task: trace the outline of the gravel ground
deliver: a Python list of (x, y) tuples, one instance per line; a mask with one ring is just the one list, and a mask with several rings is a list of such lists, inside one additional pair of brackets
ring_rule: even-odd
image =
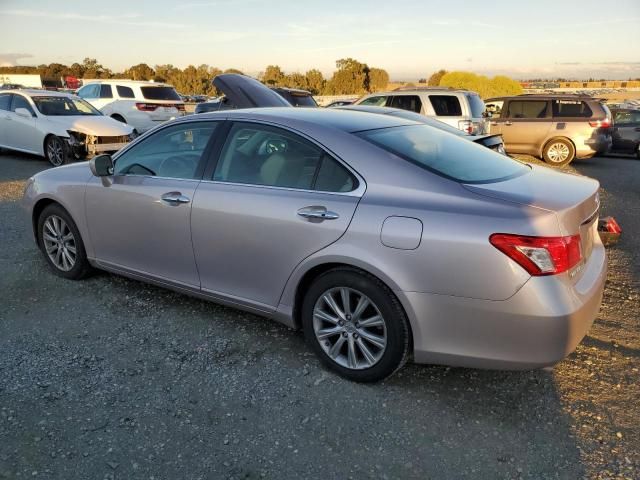
[(18, 204), (24, 180), (47, 165), (38, 158), (4, 153), (0, 158), (0, 438), (0, 478), (93, 479), (325, 478), (510, 479), (640, 478), (640, 266), (638, 233), (640, 229), (640, 161), (621, 157), (603, 157), (575, 163), (577, 172), (599, 178), (603, 187), (603, 214), (614, 214), (625, 230), (620, 243), (609, 251), (610, 272), (601, 314), (577, 351), (551, 370), (503, 372), (410, 365), (384, 383), (372, 385), (349, 383), (324, 370), (305, 345), (301, 334), (275, 323), (247, 314), (108, 274), (100, 274), (82, 282), (65, 281), (51, 275), (32, 241), (29, 224)]

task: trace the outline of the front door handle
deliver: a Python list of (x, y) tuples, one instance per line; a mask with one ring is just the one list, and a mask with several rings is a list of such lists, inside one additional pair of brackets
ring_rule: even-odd
[(326, 207), (322, 206), (309, 206), (301, 208), (297, 212), (298, 216), (312, 220), (320, 221), (327, 220), (334, 220), (339, 218), (339, 214), (335, 212), (328, 211)]
[(181, 192), (168, 192), (161, 196), (162, 201), (166, 202), (172, 205), (176, 205), (188, 203), (190, 202), (190, 198), (181, 194)]

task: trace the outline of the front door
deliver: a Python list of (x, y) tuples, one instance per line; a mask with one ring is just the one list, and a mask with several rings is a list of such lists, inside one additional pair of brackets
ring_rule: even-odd
[(190, 225), (192, 202), (219, 122), (203, 121), (175, 124), (162, 129), (133, 145), (116, 158), (113, 177), (93, 178), (89, 181), (86, 193), (86, 206), (87, 218), (96, 260), (105, 265), (150, 276), (175, 283), (198, 287), (200, 283), (192, 248)]
[(233, 124), (214, 171), (203, 179), (196, 192), (192, 213), (192, 238), (203, 291), (236, 298), (241, 302), (265, 310), (271, 310), (276, 307), (287, 280), (297, 265), (305, 258), (339, 239), (348, 227), (364, 187), (348, 169), (312, 142), (284, 129), (249, 122)]
[[(43, 146), (44, 137), (37, 128), (37, 118), (33, 107), (24, 96), (13, 93), (10, 110), (7, 115), (7, 121), (4, 135), (7, 146), (29, 152), (41, 154)], [(14, 113), (18, 108), (26, 109), (31, 115), (27, 117)]]
[(491, 133), (501, 133), (504, 140), (505, 148), (509, 153), (525, 153), (536, 154), (541, 150), (542, 144), (547, 136), (552, 124), (550, 109), (547, 100), (510, 100), (502, 111), (499, 118), (492, 118), (491, 127)]

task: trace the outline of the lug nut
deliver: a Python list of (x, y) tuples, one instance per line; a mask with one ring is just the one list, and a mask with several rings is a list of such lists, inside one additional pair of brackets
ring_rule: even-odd
[(344, 320), (339, 320), (338, 324), (340, 325), (338, 326), (344, 326), (345, 322)]
[(354, 333), (353, 336), (355, 339), (359, 338), (359, 337), (358, 333)]
[(360, 328), (360, 326), (359, 322), (356, 322), (355, 325), (356, 328)]
[(346, 331), (342, 333), (342, 336), (346, 338), (348, 335), (348, 334)]
[(347, 320), (351, 320), (351, 315), (347, 314), (346, 316)]

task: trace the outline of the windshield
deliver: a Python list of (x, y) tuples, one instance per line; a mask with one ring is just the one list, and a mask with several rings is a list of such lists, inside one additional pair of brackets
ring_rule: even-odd
[(291, 104), (296, 107), (316, 107), (318, 106), (313, 97), (309, 95), (292, 94), (290, 100), (289, 98)]
[(467, 96), (471, 108), (472, 118), (478, 118), (482, 117), (485, 110), (485, 105), (482, 99), (477, 95), (472, 94)]
[(521, 175), (529, 171), (527, 167), (516, 161), (473, 142), (457, 137), (442, 130), (425, 125), (411, 125), (363, 131), (355, 134), (360, 137), (400, 157), (437, 174), (462, 183), (487, 183), (501, 181)]
[(145, 99), (154, 100), (160, 100), (181, 101), (181, 97), (178, 94), (173, 87), (165, 86), (144, 86), (140, 88)]
[(43, 96), (36, 96), (32, 98), (39, 112), (46, 116), (89, 116), (102, 115), (102, 113), (83, 100), (79, 98), (56, 96), (47, 97)]

